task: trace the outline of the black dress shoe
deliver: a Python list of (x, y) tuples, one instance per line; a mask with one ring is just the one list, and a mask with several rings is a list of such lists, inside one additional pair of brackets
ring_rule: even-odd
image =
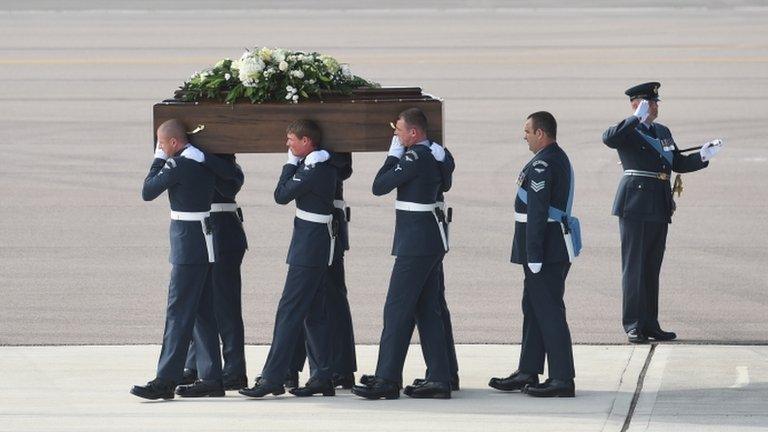
[(352, 393), (358, 396), (368, 399), (375, 400), (383, 398), (388, 399), (395, 399), (399, 398), (399, 393), (400, 387), (397, 383), (380, 378), (375, 377), (372, 383), (365, 385), (355, 385), (351, 390)]
[(220, 381), (206, 380), (199, 380), (194, 383), (189, 385), (181, 385), (176, 388), (176, 394), (182, 397), (221, 397), (225, 396), (225, 392), (221, 382)]
[(363, 374), (360, 379), (360, 381), (361, 385), (366, 386), (372, 385), (374, 382), (376, 377), (373, 375)]
[(670, 341), (676, 339), (677, 337), (676, 333), (672, 332), (667, 332), (660, 329), (654, 329), (656, 330), (646, 331), (643, 333), (647, 337), (656, 341)]
[(633, 329), (628, 332), (627, 333), (628, 341), (629, 343), (638, 344), (643, 344), (648, 342), (648, 338), (641, 332), (636, 329)]
[(265, 382), (260, 376), (256, 381), (253, 387), (239, 390), (239, 393), (246, 396), (257, 398), (262, 397), (268, 394), (271, 394), (276, 396), (285, 393), (285, 387), (281, 384), (272, 384)]
[(506, 378), (499, 378), (495, 377), (490, 380), (488, 385), (495, 389), (503, 391), (510, 391), (523, 390), (526, 385), (537, 385), (539, 382), (538, 374), (532, 374), (516, 371)]
[(340, 387), (343, 389), (351, 389), (355, 384), (355, 380), (354, 373), (347, 374), (334, 374), (333, 379), (335, 387)]
[(573, 380), (548, 379), (545, 383), (538, 385), (526, 385), (524, 393), (533, 397), (575, 397), (575, 385)]
[[(459, 391), (460, 389), (460, 385), (458, 376), (454, 376), (450, 381), (451, 391)], [(427, 382), (428, 381), (424, 378), (418, 378), (413, 380), (413, 382), (411, 386), (406, 386), (406, 388), (411, 387), (415, 387), (420, 386)], [(404, 392), (405, 394), (405, 390), (404, 388)]]
[(248, 380), (246, 374), (237, 376), (229, 375), (223, 375), (223, 384), (224, 390), (237, 390), (247, 388), (247, 384)]
[(147, 383), (145, 386), (134, 386), (130, 391), (131, 394), (142, 398), (151, 400), (164, 399), (168, 400), (174, 398), (174, 386), (173, 382), (168, 381), (157, 378)]
[(187, 385), (194, 384), (198, 379), (198, 375), (196, 369), (192, 369), (184, 368), (182, 378), (178, 385)]
[(299, 386), (299, 373), (297, 372), (289, 372), (285, 377), (283, 385), (287, 388), (295, 388)]
[(451, 399), (451, 388), (449, 383), (428, 381), (418, 386), (413, 386), (407, 395), (413, 398)]
[(335, 396), (335, 386), (333, 380), (318, 380), (310, 379), (304, 387), (297, 387), (289, 390), (290, 393), (299, 397), (305, 397), (312, 396), (316, 394), (321, 394), (324, 396)]

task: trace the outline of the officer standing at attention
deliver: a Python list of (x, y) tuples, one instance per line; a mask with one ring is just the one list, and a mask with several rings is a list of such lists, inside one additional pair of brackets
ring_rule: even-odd
[(352, 393), (368, 399), (398, 399), (402, 380), (402, 371), (412, 333), (414, 320), (419, 322), (420, 338), (429, 372), (429, 381), (414, 389), (410, 396), (416, 398), (451, 398), (451, 392), (446, 339), (441, 313), (439, 266), (447, 249), (447, 241), (441, 220), (435, 210), (437, 197), (442, 180), (438, 163), (430, 152), (430, 143), (427, 139), (427, 118), (421, 110), (413, 108), (400, 112), (387, 159), (375, 178), (372, 188), (374, 195), (381, 196), (397, 188), (396, 222), (392, 254), (396, 256), (384, 309), (384, 325), (380, 342), (377, 369), (373, 381), (352, 387)]
[(310, 396), (321, 392), (325, 396), (335, 396), (331, 367), (332, 340), (325, 305), (326, 277), (333, 260), (336, 234), (333, 228), (333, 203), (337, 178), (337, 170), (327, 162), (329, 153), (317, 150), (321, 143), (321, 129), (311, 120), (297, 120), (287, 127), (288, 161), (283, 167), (274, 195), (275, 202), (284, 205), (296, 200), (296, 212), (293, 234), (287, 257), (289, 268), (283, 292), (277, 310), (272, 344), (261, 375), (253, 387), (239, 391), (244, 395), (252, 397), (262, 397), (268, 394), (278, 395), (285, 392), (284, 380), (289, 370), (291, 357), (299, 340), (303, 325), (317, 365), (306, 387), (290, 389), (295, 396)]
[[(523, 332), (518, 370), (505, 378), (491, 378), (489, 387), (505, 391), (521, 390), (531, 396), (546, 397), (573, 397), (575, 393), (574, 378), (575, 374), (571, 338), (567, 322), (564, 301), (565, 282), (573, 257), (579, 253), (580, 241), (572, 241), (571, 233), (578, 239), (578, 221), (570, 216), (574, 182), (572, 167), (566, 154), (556, 141), (557, 124), (555, 119), (549, 112), (537, 112), (528, 116), (524, 129), (529, 149), (535, 155), (523, 169), (518, 178), (518, 192), (515, 202), (515, 228), (511, 262), (523, 265), (525, 278), (522, 303), (523, 315)], [(545, 356), (549, 367), (549, 378), (540, 385), (538, 375), (543, 373)]]
[(603, 135), (603, 142), (609, 147), (617, 150), (624, 172), (618, 188), (613, 207), (613, 215), (619, 217), (622, 255), (623, 327), (630, 343), (644, 343), (651, 339), (659, 341), (668, 341), (676, 338), (676, 334), (662, 330), (658, 321), (658, 305), (659, 275), (662, 263), (669, 223), (675, 209), (670, 182), (671, 171), (682, 173), (700, 170), (708, 165), (708, 160), (719, 152), (723, 144), (722, 140), (713, 140), (703, 145), (698, 154), (686, 155), (679, 151), (667, 126), (654, 122), (658, 115), (659, 82), (649, 82), (626, 89), (634, 114), (606, 130)]
[[(216, 186), (211, 211), (211, 223), (217, 260), (212, 266), (210, 281), (213, 285), (213, 298), (216, 321), (223, 348), (222, 352), (224, 360), (222, 375), (224, 390), (237, 390), (247, 387), (246, 365), (244, 351), (244, 329), (241, 302), (241, 264), (247, 247), (247, 241), (243, 226), (242, 211), (235, 201), (236, 194), (240, 191), (244, 181), (244, 175), (233, 154), (206, 154), (204, 165), (216, 174)], [(195, 346), (193, 341), (188, 352), (184, 375), (184, 382), (191, 385), (197, 378)]]
[(158, 142), (153, 163), (143, 185), (142, 196), (145, 201), (151, 201), (167, 190), (171, 209), (170, 240), (170, 261), (172, 268), (163, 341), (155, 379), (143, 386), (134, 386), (130, 393), (146, 399), (173, 399), (175, 385), (181, 381), (186, 354), (194, 332), (197, 355), (197, 367), (201, 380), (191, 386), (181, 386), (175, 391), (182, 396), (225, 396), (222, 384), (220, 351), (213, 307), (211, 284), (206, 283), (214, 258), (213, 242), (209, 219), (215, 184), (215, 175), (202, 164), (204, 157), (203, 153), (188, 143), (184, 125), (180, 121), (173, 119), (162, 123), (157, 131)]

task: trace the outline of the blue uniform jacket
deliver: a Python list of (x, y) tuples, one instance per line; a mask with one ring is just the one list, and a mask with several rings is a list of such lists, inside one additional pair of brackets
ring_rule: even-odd
[[(344, 200), (343, 189), (343, 182), (349, 178), (353, 172), (352, 167), (352, 157), (351, 153), (332, 153), (329, 163), (337, 169), (337, 176), (334, 200)], [(335, 260), (343, 255), (345, 251), (350, 249), (349, 243), (348, 224), (346, 218), (346, 214), (344, 209), (334, 208), (334, 219), (338, 226), (338, 231), (335, 248)]]
[[(671, 171), (682, 173), (697, 171), (707, 166), (709, 162), (702, 162), (699, 154), (684, 155), (679, 152), (670, 132), (666, 126), (656, 123), (652, 124), (650, 130), (634, 115), (605, 130), (602, 141), (609, 147), (616, 149), (624, 170), (638, 170), (671, 174)], [(631, 176), (623, 176), (619, 184), (613, 206), (612, 215), (642, 221), (671, 223), (671, 217), (675, 207), (672, 196), (670, 180), (661, 180), (647, 177)], [(642, 134), (657, 138), (665, 142), (667, 147), (672, 147), (672, 165), (649, 144)]]
[[(217, 258), (225, 259), (229, 258), (238, 259), (242, 257), (248, 246), (242, 223), (238, 215), (232, 212), (216, 212), (211, 214), (211, 221), (214, 237), (214, 247)], [(244, 175), (242, 170), (236, 162), (234, 155), (221, 154), (217, 155), (206, 154), (204, 165), (216, 174), (215, 192), (213, 198), (213, 203), (236, 203), (235, 197), (244, 183)]]
[[(295, 200), (297, 208), (312, 213), (327, 215), (333, 214), (333, 201), (336, 189), (337, 175), (337, 169), (327, 162), (320, 163), (313, 165), (305, 165), (302, 160), (298, 166), (290, 164), (284, 165), (278, 183), (274, 192), (274, 198), (277, 204), (287, 204)], [(286, 261), (290, 265), (313, 267), (328, 266), (330, 250), (330, 235), (326, 224), (307, 221), (295, 217), (293, 234)]]
[(441, 162), (438, 163), (441, 175), (441, 187), (438, 192), (437, 201), (444, 201), (444, 192), (448, 192), (452, 186), (452, 175), (455, 168), (455, 161), (451, 153), (448, 149), (445, 149), (445, 159)]
[[(152, 201), (167, 190), (171, 210), (185, 212), (202, 212), (209, 211), (213, 197), (215, 185), (215, 175), (201, 164), (185, 157), (178, 156), (164, 160), (160, 158), (154, 158), (149, 173), (145, 179), (142, 190), (142, 198), (146, 201)], [(186, 221), (170, 220), (170, 255), (169, 260), (171, 264), (209, 264), (208, 255), (201, 223), (197, 221)]]
[(514, 206), (515, 212), (527, 214), (528, 223), (516, 222), (511, 257), (511, 262), (518, 264), (568, 262), (569, 258), (560, 223), (548, 222), (550, 206), (566, 211), (571, 181), (571, 167), (567, 155), (557, 143), (553, 143), (538, 152), (523, 169), (518, 179), (518, 185), (527, 192), (527, 205), (516, 196)]
[[(388, 156), (384, 164), (375, 177), (372, 189), (374, 195), (381, 196), (397, 189), (396, 200), (425, 204), (434, 204), (443, 180), (438, 163), (431, 154), (429, 146), (420, 143), (413, 146), (399, 159), (393, 156)], [(445, 252), (436, 219), (432, 212), (418, 212), (397, 210), (392, 255), (401, 256), (425, 256), (441, 254)]]

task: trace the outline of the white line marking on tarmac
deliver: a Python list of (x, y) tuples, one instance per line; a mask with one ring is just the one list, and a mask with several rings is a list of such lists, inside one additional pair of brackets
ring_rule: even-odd
[(734, 384), (729, 387), (731, 388), (739, 388), (746, 387), (750, 383), (748, 367), (746, 366), (737, 366), (736, 369), (738, 375)]

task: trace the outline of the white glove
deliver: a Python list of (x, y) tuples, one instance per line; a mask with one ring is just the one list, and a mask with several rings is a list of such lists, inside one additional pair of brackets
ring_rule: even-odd
[(168, 158), (168, 154), (167, 156), (160, 146), (158, 142), (160, 141), (156, 142), (156, 147), (155, 149), (154, 158), (159, 158), (165, 160), (169, 159)]
[(534, 274), (539, 273), (542, 267), (542, 263), (528, 263), (528, 266), (529, 268)]
[(430, 149), (433, 156), (438, 162), (442, 162), (445, 158), (445, 149), (439, 144), (434, 142), (430, 145)]
[(289, 148), (288, 153), (287, 164), (296, 165), (300, 162), (301, 159), (293, 154), (291, 150)]
[(192, 145), (188, 145), (181, 154), (181, 156), (190, 159), (194, 160), (199, 163), (204, 163), (205, 159), (204, 153)]
[(717, 154), (722, 148), (724, 144), (723, 140), (719, 139), (710, 141), (704, 144), (700, 150), (700, 154), (702, 162), (706, 162)]
[(405, 148), (402, 144), (399, 138), (395, 135), (393, 135), (388, 153), (389, 156), (393, 156), (399, 158), (403, 156), (405, 152)]
[(639, 104), (634, 113), (634, 116), (638, 118), (641, 122), (645, 122), (648, 117), (649, 113), (649, 104), (647, 100), (643, 99)]
[(305, 159), (305, 164), (308, 165), (315, 165), (315, 164), (327, 161), (330, 157), (330, 153), (325, 150), (317, 150), (310, 153)]

